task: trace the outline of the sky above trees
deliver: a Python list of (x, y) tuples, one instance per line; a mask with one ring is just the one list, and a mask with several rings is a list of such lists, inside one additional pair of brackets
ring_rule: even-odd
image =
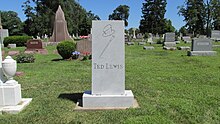
[[(103, 20), (108, 20), (109, 13), (110, 14), (111, 14), (115, 8), (122, 4), (123, 5), (128, 5), (130, 8), (130, 15), (128, 19), (129, 26), (128, 24), (127, 28), (135, 27), (138, 28), (139, 26), (142, 14), (141, 12), (142, 4), (145, 1), (143, 0), (76, 0), (88, 11), (90, 10), (97, 15)], [(166, 6), (167, 11), (165, 15), (165, 18), (167, 18), (171, 20), (173, 25), (176, 29), (178, 29), (186, 23), (184, 22), (183, 21), (183, 17), (178, 15), (178, 11), (177, 6), (183, 5), (184, 1), (185, 0), (167, 0), (167, 8)], [(23, 11), (21, 6), (25, 0), (16, 0), (12, 1), (6, 0), (1, 0), (0, 8), (2, 8), (0, 10), (8, 11), (11, 10), (17, 12), (22, 21), (24, 21), (26, 18)]]

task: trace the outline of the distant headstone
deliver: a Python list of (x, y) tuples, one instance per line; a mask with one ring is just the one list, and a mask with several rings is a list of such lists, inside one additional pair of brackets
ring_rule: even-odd
[(156, 49), (152, 46), (144, 46), (143, 49), (146, 50), (151, 50)]
[(167, 42), (175, 42), (175, 33), (167, 33), (166, 32), (164, 41)]
[(8, 44), (8, 46), (6, 47), (11, 48), (16, 48), (16, 44)]
[(133, 39), (136, 39), (136, 28), (133, 28)]
[(191, 49), (191, 51), (188, 51), (187, 55), (192, 56), (211, 56), (216, 54), (216, 52), (214, 51), (212, 51), (212, 41), (210, 39), (206, 38), (195, 38), (194, 40), (193, 38)]
[(190, 49), (190, 47), (188, 46), (180, 46), (176, 48), (179, 50), (184, 50), (189, 51)]
[(164, 43), (164, 47), (163, 48), (167, 50), (175, 50), (176, 48), (175, 35), (175, 33), (167, 33), (165, 34)]
[(28, 40), (27, 44), (26, 42), (27, 49), (26, 47), (25, 53), (30, 54), (37, 52), (38, 53), (43, 54), (47, 54), (48, 53), (46, 49), (43, 48), (43, 44), (41, 40), (39, 39), (30, 39), (32, 40)]
[(92, 59), (92, 91), (85, 92), (83, 95), (83, 107), (87, 108), (108, 107), (120, 108), (121, 107), (127, 108), (133, 106), (134, 98), (133, 94), (131, 90), (125, 90), (125, 63), (124, 28), (124, 21), (92, 21), (92, 50), (93, 54)]
[(43, 45), (41, 40), (39, 39), (30, 39), (32, 40), (28, 40), (26, 45), (28, 50), (29, 48), (30, 50), (33, 49), (31, 50), (36, 49), (43, 49)]
[(140, 33), (138, 34), (137, 34), (136, 38), (139, 39), (143, 39), (143, 35)]
[(88, 39), (85, 39), (78, 41), (76, 47), (76, 51), (81, 52), (79, 53), (87, 52), (92, 53), (92, 41)]
[(65, 40), (72, 40), (72, 39), (69, 34), (68, 31), (67, 26), (67, 22), (66, 22), (63, 10), (62, 10), (60, 5), (59, 4), (58, 11), (57, 9), (54, 23), (53, 34), (51, 38), (50, 37), (49, 42), (59, 42)]
[(133, 45), (135, 45), (135, 43), (133, 42), (126, 42), (126, 43), (128, 46)]
[(211, 39), (215, 41), (220, 41), (220, 30), (213, 30), (211, 33)]
[(138, 45), (145, 45), (147, 43), (145, 42), (138, 42)]
[(185, 43), (191, 43), (192, 41), (191, 37), (189, 36), (183, 36), (182, 39)]

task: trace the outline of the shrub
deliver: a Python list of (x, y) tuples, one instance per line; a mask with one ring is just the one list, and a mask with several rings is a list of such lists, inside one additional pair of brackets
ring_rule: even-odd
[(30, 36), (10, 36), (5, 38), (4, 39), (4, 46), (7, 47), (9, 43), (10, 44), (16, 44), (17, 48), (18, 47), (26, 46), (26, 42), (31, 39), (33, 38)]
[(65, 40), (67, 41), (61, 41), (57, 46), (57, 50), (60, 55), (63, 59), (68, 59), (72, 56), (72, 52), (75, 51), (76, 47), (76, 43), (74, 41), (70, 40)]
[(17, 63), (33, 63), (35, 60), (34, 55), (30, 54), (19, 54), (21, 55), (17, 55), (16, 58)]

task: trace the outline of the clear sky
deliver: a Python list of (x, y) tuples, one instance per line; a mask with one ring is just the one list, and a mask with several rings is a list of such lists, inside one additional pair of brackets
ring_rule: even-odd
[[(128, 20), (128, 24), (129, 24), (127, 28), (134, 27), (138, 28), (139, 26), (139, 24), (142, 14), (141, 12), (142, 4), (144, 1), (145, 0), (75, 0), (77, 1), (88, 11), (90, 10), (101, 18), (101, 20), (107, 20), (110, 13), (111, 14), (112, 13), (114, 9), (115, 9), (120, 5), (128, 5), (130, 8), (130, 15)], [(165, 17), (171, 20), (175, 28), (178, 29), (185, 24), (183, 21), (183, 17), (178, 15), (178, 11), (177, 6), (183, 5), (184, 1), (185, 0), (167, 0), (167, 8), (166, 6), (167, 11), (165, 15)], [(0, 0), (0, 10), (7, 11), (11, 10), (17, 12), (22, 21), (26, 20), (25, 19), (25, 16), (22, 10), (22, 9), (21, 5), (27, 0)]]

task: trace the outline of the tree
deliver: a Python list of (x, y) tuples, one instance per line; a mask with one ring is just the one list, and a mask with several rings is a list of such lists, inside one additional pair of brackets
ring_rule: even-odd
[(3, 29), (8, 29), (9, 31), (9, 35), (22, 35), (23, 33), (23, 24), (18, 16), (18, 14), (16, 12), (12, 11), (0, 11), (2, 25)]
[(186, 23), (185, 27), (187, 27), (188, 31), (196, 36), (198, 34), (205, 34), (205, 30), (206, 18), (206, 11), (205, 4), (203, 0), (186, 0), (184, 4), (184, 5), (178, 7), (179, 9), (179, 10), (178, 14), (183, 16), (185, 18), (184, 20)]
[(169, 20), (165, 19), (165, 25), (164, 32), (175, 32), (175, 29), (173, 25), (172, 27), (172, 23), (171, 20)]
[(182, 33), (184, 37), (185, 36), (187, 35), (185, 34), (188, 34), (187, 30), (185, 26), (183, 26), (179, 29), (179, 33)]
[(212, 25), (214, 30), (220, 30), (220, 1), (218, 0), (211, 0), (210, 3), (210, 10), (211, 8), (210, 13), (211, 11)]
[(145, 3), (143, 3), (142, 12), (143, 15), (141, 20), (139, 28), (142, 33), (150, 33), (157, 34), (157, 33), (161, 34), (165, 33), (164, 30), (165, 25), (165, 21), (164, 17), (166, 10), (166, 4), (167, 4), (166, 0), (145, 0)]
[[(37, 36), (44, 36), (44, 34), (46, 34), (50, 36), (52, 35), (53, 28), (55, 15), (57, 9), (60, 4), (65, 14), (65, 18), (67, 22), (67, 24), (68, 30), (70, 34), (78, 33), (80, 35), (84, 32), (89, 33), (90, 31), (91, 25), (85, 25), (83, 24), (91, 23), (91, 20), (87, 14), (86, 10), (74, 0), (26, 0), (23, 5), (23, 10), (27, 18), (25, 22), (25, 27), (26, 31), (25, 31), (28, 35)], [(31, 6), (32, 1), (33, 2), (35, 6), (33, 7)], [(96, 18), (99, 17), (93, 14)], [(88, 30), (89, 27), (89, 32), (83, 30)]]
[(121, 5), (119, 6), (114, 10), (112, 14), (109, 15), (109, 20), (124, 20), (125, 26), (128, 26), (128, 22), (129, 12), (130, 7), (126, 5)]

